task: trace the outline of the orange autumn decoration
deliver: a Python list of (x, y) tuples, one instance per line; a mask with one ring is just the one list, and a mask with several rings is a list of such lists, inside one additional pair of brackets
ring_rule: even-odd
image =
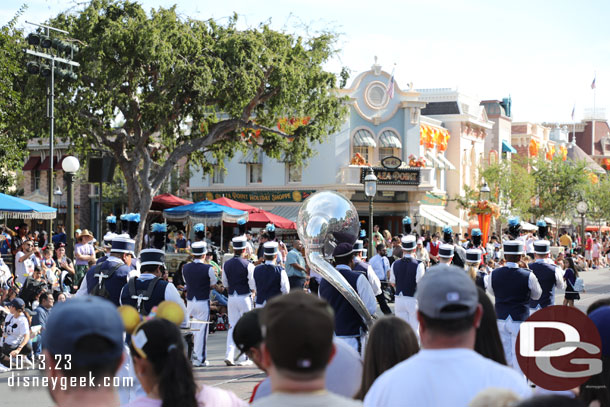
[(412, 154), (408, 157), (409, 159), (409, 166), (412, 167), (423, 167), (426, 165), (426, 161), (424, 157), (417, 158)]
[(446, 150), (450, 135), (447, 130), (429, 126), (425, 125), (420, 125), (420, 145), (424, 146), (427, 149), (432, 149), (436, 147), (438, 152), (442, 152)]
[(559, 151), (560, 151), (560, 155), (562, 159), (562, 161), (566, 161), (567, 159), (567, 148), (564, 146), (560, 146)]
[(604, 158), (602, 161), (602, 165), (606, 170), (610, 170), (610, 159), (608, 158)]
[(249, 144), (257, 143), (258, 144), (262, 143), (261, 129), (256, 130), (249, 128), (242, 130), (241, 135), (242, 139), (248, 143)]
[(534, 139), (530, 139), (529, 150), (529, 154), (534, 157), (538, 156), (540, 144)]
[(550, 161), (552, 160), (554, 155), (555, 155), (555, 146), (551, 145), (547, 147), (546, 155), (546, 159)]
[(469, 216), (477, 216), (480, 230), (481, 228), (482, 235), (482, 243), (484, 246), (487, 242), (488, 235), (491, 222), (491, 218), (498, 218), (500, 215), (500, 210), (499, 206), (493, 203), (486, 200), (482, 200), (473, 203), (469, 208)]
[(359, 153), (356, 153), (352, 158), (350, 161), (350, 165), (366, 166), (370, 166), (366, 161), (363, 156)]
[(594, 184), (598, 184), (599, 182), (599, 178), (595, 173), (591, 172), (587, 172), (587, 176), (588, 176), (591, 183)]
[(307, 125), (311, 119), (308, 115), (304, 117), (296, 118), (295, 117), (289, 118), (280, 118), (277, 123), (278, 129), (283, 132), (289, 134), (291, 134), (299, 127)]

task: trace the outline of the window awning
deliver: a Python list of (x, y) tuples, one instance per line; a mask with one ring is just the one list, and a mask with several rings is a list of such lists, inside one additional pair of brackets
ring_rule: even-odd
[(502, 152), (509, 152), (516, 155), (517, 151), (510, 143), (505, 140), (502, 140)]
[(438, 159), (444, 163), (445, 163), (447, 169), (452, 170), (456, 170), (456, 168), (444, 155), (440, 154), (438, 154), (437, 157)]
[(359, 129), (354, 135), (354, 141), (353, 145), (356, 147), (376, 147), (376, 143), (372, 133), (370, 131), (363, 129)]
[(426, 156), (433, 162), (435, 167), (442, 169), (446, 168), (445, 167), (444, 163), (438, 159), (437, 158), (434, 153), (428, 151), (427, 153), (426, 151)]
[(24, 171), (30, 171), (37, 170), (39, 166), (41, 161), (41, 157), (39, 156), (31, 156), (25, 164), (22, 169)]
[(301, 205), (294, 205), (292, 206), (277, 206), (268, 211), (272, 213), (290, 220), (296, 222), (299, 210), (300, 210)]
[(435, 224), (442, 226), (446, 225), (460, 227), (468, 227), (468, 222), (465, 221), (451, 214), (441, 207), (426, 205), (420, 205), (420, 215), (425, 217), (428, 219), (436, 219)]
[(402, 144), (399, 137), (395, 132), (390, 130), (386, 130), (379, 136), (380, 147), (387, 148), (402, 148)]
[(263, 151), (250, 150), (238, 161), (242, 164), (261, 164), (262, 162), (262, 157)]
[[(47, 156), (42, 163), (38, 169), (42, 171), (45, 171), (50, 169), (50, 158), (51, 157)], [(58, 165), (58, 161), (57, 157), (53, 157), (53, 170), (55, 171), (59, 169), (60, 169)]]

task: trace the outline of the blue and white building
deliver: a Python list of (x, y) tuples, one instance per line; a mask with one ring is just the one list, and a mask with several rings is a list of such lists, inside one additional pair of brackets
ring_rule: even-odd
[[(194, 200), (213, 199), (223, 196), (257, 206), (294, 220), (302, 201), (313, 192), (321, 190), (335, 190), (343, 194), (353, 202), (362, 220), (368, 221), (368, 200), (365, 196), (362, 180), (365, 171), (371, 164), (379, 180), (374, 206), (374, 223), (379, 225), (381, 230), (387, 229), (394, 235), (401, 231), (401, 220), (406, 214), (419, 219), (419, 228), (433, 229), (449, 224), (455, 227), (467, 227), (467, 221), (446, 211), (448, 195), (447, 191), (453, 172), (460, 172), (463, 167), (458, 163), (463, 153), (449, 154), (453, 143), (459, 148), (462, 127), (451, 124), (457, 131), (456, 135), (443, 124), (454, 119), (445, 115), (425, 115), (421, 113), (437, 95), (415, 90), (411, 83), (404, 91), (394, 81), (393, 98), (387, 90), (392, 78), (376, 62), (370, 70), (362, 73), (355, 78), (349, 88), (336, 90), (339, 96), (347, 97), (350, 108), (348, 116), (340, 132), (329, 135), (323, 143), (312, 146), (316, 154), (301, 167), (267, 157), (263, 154), (237, 154), (232, 160), (225, 162), (226, 172), (215, 171), (214, 175), (205, 175), (200, 171), (193, 172), (188, 186)], [(449, 148), (445, 150), (437, 145), (422, 145), (420, 136), (424, 130), (438, 134), (450, 134)], [(400, 164), (400, 168), (385, 168), (381, 162), (387, 157), (396, 157), (400, 160), (385, 160)], [(424, 167), (409, 167), (410, 158), (425, 159)], [(367, 163), (362, 165), (361, 158)]]

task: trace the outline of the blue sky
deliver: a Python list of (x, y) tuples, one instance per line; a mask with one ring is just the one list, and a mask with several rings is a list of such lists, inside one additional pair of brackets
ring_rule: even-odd
[[(179, 12), (186, 17), (223, 19), (237, 11), (242, 25), (255, 26), (261, 22), (270, 21), (274, 28), (301, 33), (306, 26), (310, 32), (331, 29), (341, 34), (338, 46), (341, 50), (335, 59), (328, 64), (327, 69), (338, 73), (343, 65), (351, 69), (353, 78), (361, 71), (369, 69), (376, 55), (387, 72), (396, 64), (396, 81), (402, 89), (413, 81), (415, 88), (454, 88), (480, 99), (499, 99), (512, 95), (514, 120), (540, 122), (569, 121), (572, 108), (576, 103), (576, 120), (582, 118), (585, 109), (593, 107), (593, 92), (590, 87), (595, 73), (597, 77), (596, 108), (610, 110), (610, 26), (610, 1), (568, 1), (512, 0), (508, 1), (476, 0), (380, 0), (374, 1), (352, 0), (231, 1), (143, 0), (141, 4), (147, 9), (177, 4)], [(72, 0), (25, 0), (29, 8), (19, 22), (25, 27), (24, 21), (42, 22), (59, 12), (77, 4)], [(18, 1), (1, 0), (0, 5), (0, 25), (10, 19), (18, 9)]]

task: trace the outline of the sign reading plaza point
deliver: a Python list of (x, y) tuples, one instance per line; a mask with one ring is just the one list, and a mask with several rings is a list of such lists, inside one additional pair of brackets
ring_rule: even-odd
[[(377, 184), (384, 185), (420, 185), (420, 170), (411, 168), (409, 169), (405, 169), (401, 168), (391, 169), (380, 167), (373, 167), (374, 174), (377, 178)], [(364, 183), (364, 178), (366, 175), (366, 168), (361, 168), (361, 183)]]
[(525, 376), (538, 386), (545, 389), (555, 391), (569, 390), (577, 387), (584, 383), (592, 376), (602, 371), (601, 350), (601, 340), (599, 332), (593, 322), (583, 313), (576, 308), (564, 306), (550, 306), (537, 311), (521, 324), (516, 343), (516, 352), (519, 365)]

